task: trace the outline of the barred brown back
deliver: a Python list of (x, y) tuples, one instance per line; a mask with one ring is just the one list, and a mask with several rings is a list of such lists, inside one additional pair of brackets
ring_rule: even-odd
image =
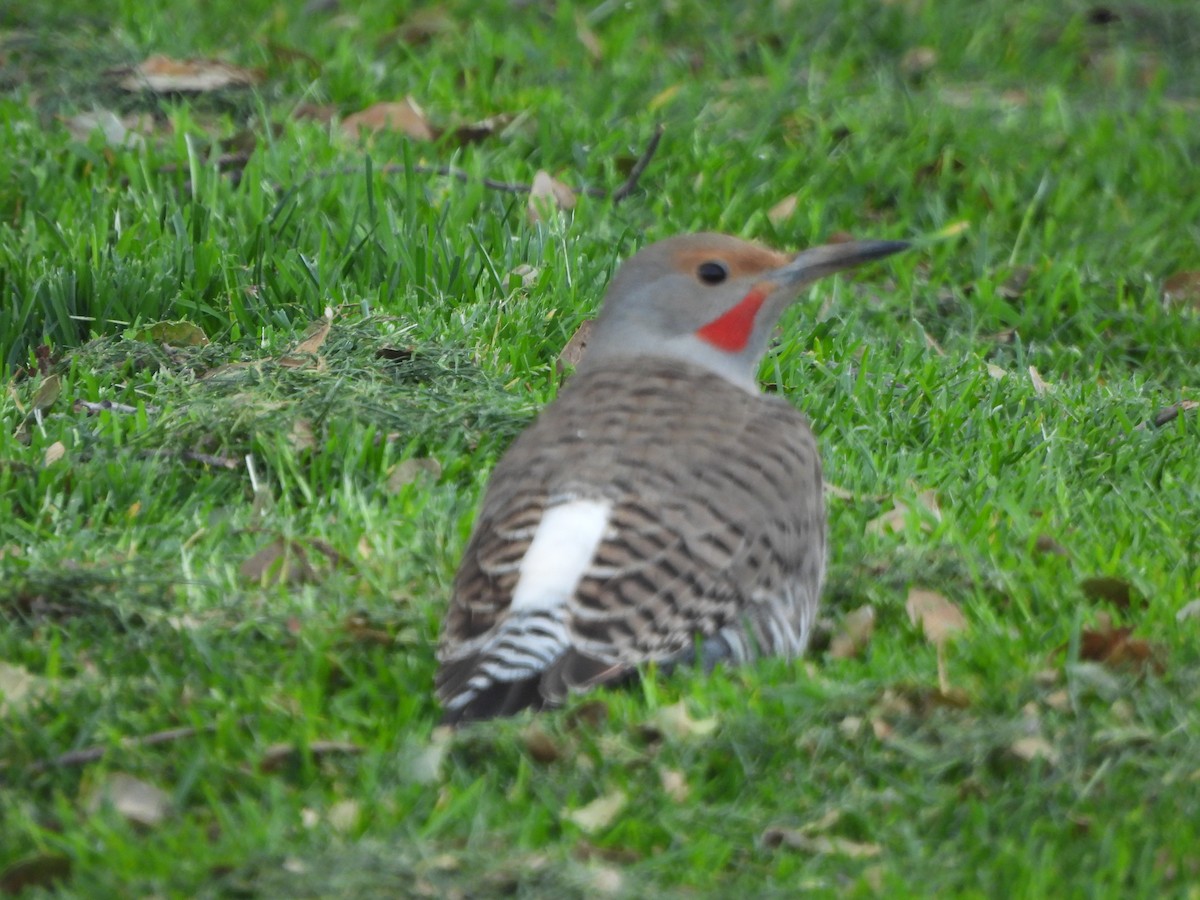
[[(636, 356), (581, 372), (515, 443), (496, 468), (457, 577), (440, 644), (437, 689), (450, 723), (561, 703), (567, 691), (626, 677), (647, 661), (669, 666), (696, 658), (708, 666), (722, 660), (740, 662), (761, 653), (793, 657), (803, 652), (819, 598), (826, 557), (821, 471), (815, 441), (805, 418), (783, 400), (751, 393), (702, 368), (671, 360)], [(556, 610), (511, 610), (511, 601), (525, 554), (547, 507), (583, 498), (611, 503), (608, 526), (574, 593)]]

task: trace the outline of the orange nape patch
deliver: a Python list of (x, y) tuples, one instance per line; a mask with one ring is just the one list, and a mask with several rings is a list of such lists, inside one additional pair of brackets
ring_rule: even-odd
[(711, 321), (696, 331), (698, 337), (721, 350), (728, 352), (739, 352), (745, 349), (754, 326), (756, 317), (767, 297), (767, 291), (755, 287), (737, 304), (717, 318)]

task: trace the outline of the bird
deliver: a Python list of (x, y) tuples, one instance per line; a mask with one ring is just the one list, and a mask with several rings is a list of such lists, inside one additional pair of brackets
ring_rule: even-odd
[(652, 663), (660, 672), (681, 665), (743, 664), (761, 656), (798, 657), (804, 652), (818, 608), (826, 564), (826, 530), (821, 462), (809, 421), (785, 399), (761, 392), (756, 377), (779, 319), (805, 286), (821, 277), (907, 249), (905, 241), (869, 240), (824, 244), (790, 255), (718, 232), (676, 235), (646, 246), (620, 265), (605, 295), (584, 356), (553, 402), (515, 439), (493, 470), (456, 575), (438, 641), (435, 689), (446, 726), (561, 706), (573, 694), (631, 679)]

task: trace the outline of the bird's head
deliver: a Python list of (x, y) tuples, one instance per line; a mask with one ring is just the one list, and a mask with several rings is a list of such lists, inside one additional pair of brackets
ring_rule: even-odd
[(813, 247), (791, 256), (728, 235), (702, 233), (669, 238), (644, 248), (621, 265), (606, 294), (603, 307), (590, 338), (584, 367), (624, 356), (666, 356), (699, 364), (751, 390), (757, 390), (755, 379), (773, 329), (803, 287), (820, 277), (898, 252), (910, 245), (900, 241), (858, 241)]

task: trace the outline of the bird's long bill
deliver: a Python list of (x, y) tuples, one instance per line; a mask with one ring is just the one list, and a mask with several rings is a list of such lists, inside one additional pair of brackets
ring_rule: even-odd
[(869, 241), (855, 241), (817, 246), (801, 251), (787, 264), (771, 273), (769, 279), (780, 287), (796, 287), (842, 270), (883, 258), (908, 248), (910, 244), (904, 241), (873, 240)]

